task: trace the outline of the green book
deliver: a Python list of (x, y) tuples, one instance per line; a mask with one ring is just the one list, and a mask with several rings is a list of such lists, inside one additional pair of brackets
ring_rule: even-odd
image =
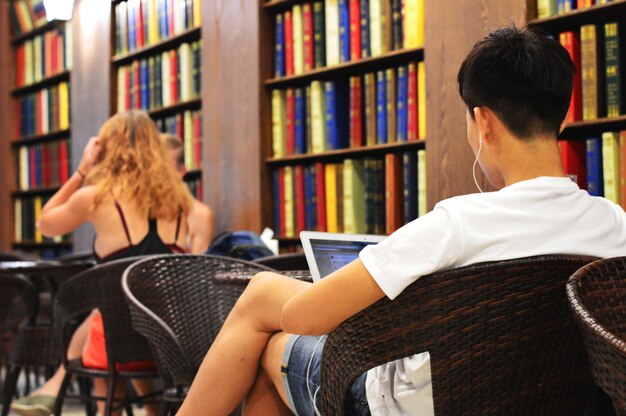
[(325, 13), (323, 0), (316, 0), (313, 4), (313, 23), (314, 45), (314, 68), (326, 67), (325, 28)]
[(365, 173), (363, 160), (349, 159), (345, 159), (343, 167), (343, 208), (344, 232), (352, 234), (361, 234), (366, 232), (365, 211), (365, 200), (364, 179)]
[(604, 25), (605, 45), (605, 67), (606, 103), (607, 117), (616, 117), (623, 113), (622, 92), (622, 83), (620, 79), (622, 70), (622, 61), (624, 58), (620, 38), (621, 26), (616, 22), (609, 22)]

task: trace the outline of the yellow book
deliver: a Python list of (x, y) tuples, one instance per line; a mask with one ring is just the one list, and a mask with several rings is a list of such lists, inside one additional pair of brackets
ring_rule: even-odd
[(424, 0), (405, 0), (404, 7), (404, 25), (408, 28), (417, 28), (415, 29), (405, 31), (404, 48), (411, 48), (422, 47), (424, 43)]
[(592, 24), (581, 26), (581, 61), (583, 108), (583, 120), (597, 119), (598, 115), (598, 59), (596, 33), (596, 26)]
[(193, 23), (195, 27), (200, 27), (202, 23), (201, 12), (201, 0), (193, 0)]
[(397, 128), (397, 118), (396, 105), (397, 101), (396, 80), (395, 69), (386, 69), (386, 78), (387, 86), (386, 84), (387, 100), (386, 112), (387, 118), (387, 142), (392, 143), (396, 142)]
[(382, 0), (370, 0), (369, 6), (370, 6), (369, 12), (370, 20), (370, 49), (372, 57), (381, 55), (383, 53), (382, 24), (381, 20), (382, 18)]
[(371, 146), (376, 145), (377, 125), (377, 120), (376, 103), (377, 99), (376, 94), (376, 81), (374, 73), (368, 73), (364, 75), (364, 106), (365, 124), (364, 122), (365, 130), (366, 146)]
[(537, 0), (537, 18), (545, 18), (557, 14), (557, 0)]
[(36, 36), (33, 40), (33, 48), (34, 54), (33, 67), (34, 71), (33, 76), (33, 81), (36, 82), (43, 80), (42, 63), (42, 36)]
[(425, 68), (425, 64), (423, 61), (418, 63), (417, 68), (418, 72), (417, 76), (418, 86), (418, 114), (419, 136), (420, 139), (425, 139), (427, 134), (426, 125), (426, 85)]
[(119, 67), (117, 74), (117, 84), (118, 88), (117, 101), (117, 111), (119, 112), (124, 110), (125, 97), (127, 89), (125, 84), (126, 80), (126, 67)]
[(619, 132), (606, 132), (602, 134), (602, 148), (604, 188), (604, 197), (617, 204), (620, 203), (619, 156)]
[[(39, 222), (41, 216), (42, 204), (42, 200), (40, 196), (38, 196), (34, 198), (34, 201), (35, 225)], [(37, 226), (35, 226), (35, 242), (39, 243), (44, 241), (43, 240), (43, 236), (41, 232)]]
[(183, 145), (185, 169), (189, 170), (193, 170), (198, 168), (194, 165), (193, 150), (193, 117), (191, 111), (185, 111), (183, 116), (184, 124), (184, 130)]
[(22, 201), (20, 198), (16, 198), (14, 203), (15, 213), (15, 242), (22, 242), (23, 237), (22, 236)]
[(361, 234), (366, 232), (365, 213), (364, 171), (364, 164), (362, 160), (345, 159), (343, 166), (343, 210), (344, 232), (347, 233)]
[(38, 97), (41, 102), (41, 107), (43, 110), (40, 115), (41, 119), (41, 123), (43, 132), (45, 133), (50, 131), (53, 124), (49, 118), (49, 95), (45, 90), (38, 93)]
[(320, 153), (326, 151), (326, 121), (325, 98), (325, 92), (323, 83), (320, 81), (313, 81), (311, 84), (311, 120), (312, 142), (312, 147), (313, 153)]
[(33, 62), (32, 58), (33, 58), (32, 40), (24, 42), (24, 85), (28, 85), (34, 82), (33, 75)]
[(325, 21), (326, 43), (326, 66), (333, 66), (340, 63), (339, 36), (339, 11), (338, 0), (325, 0)]
[(293, 40), (293, 48), (294, 70), (294, 74), (300, 74), (304, 72), (303, 33), (303, 28), (302, 5), (294, 5), (292, 11), (292, 18)]
[[(170, 60), (170, 56), (168, 51), (162, 52), (162, 57), (161, 61), (162, 69), (162, 106), (165, 107), (173, 104), (170, 92), (171, 92), (171, 79)], [(138, 61), (134, 61), (133, 64), (138, 63)]]
[(427, 212), (427, 185), (426, 154), (426, 150), (420, 150), (417, 152), (418, 160), (418, 216), (424, 216)]
[(295, 227), (294, 220), (294, 195), (293, 188), (294, 184), (293, 167), (291, 166), (286, 166), (284, 169), (284, 200), (285, 222), (285, 237), (292, 237), (295, 235), (294, 231)]
[(62, 82), (58, 85), (59, 103), (59, 129), (62, 130), (69, 129), (70, 124), (69, 103), (69, 95), (68, 86), (67, 82)]
[(20, 190), (29, 190), (29, 159), (28, 148), (24, 146), (19, 148), (19, 180)]
[(148, 32), (148, 40), (149, 44), (156, 44), (159, 40), (158, 28), (157, 9), (156, 0), (149, 0), (148, 7), (148, 19), (149, 23)]
[(179, 85), (180, 86), (179, 99), (181, 102), (190, 100), (192, 97), (192, 86), (193, 82), (192, 75), (193, 75), (192, 68), (192, 58), (191, 47), (189, 43), (184, 43), (180, 45), (178, 52), (179, 66), (180, 70), (179, 75), (180, 80)]
[(324, 166), (325, 170), (325, 182), (326, 204), (327, 230), (329, 232), (338, 232), (337, 215), (337, 201), (336, 197), (337, 193), (336, 184), (337, 183), (336, 178), (337, 172), (335, 164), (329, 163)]
[(272, 139), (273, 157), (277, 158), (285, 156), (285, 136), (286, 132), (285, 117), (285, 103), (284, 92), (281, 90), (273, 90), (271, 103), (272, 107)]

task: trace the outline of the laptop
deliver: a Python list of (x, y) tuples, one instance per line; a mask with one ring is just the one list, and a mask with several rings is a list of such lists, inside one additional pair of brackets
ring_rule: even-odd
[(305, 256), (311, 273), (313, 281), (315, 282), (335, 271), (356, 259), (363, 248), (368, 245), (372, 244), (376, 244), (386, 238), (387, 236), (358, 234), (344, 234), (308, 231), (301, 231), (300, 236)]

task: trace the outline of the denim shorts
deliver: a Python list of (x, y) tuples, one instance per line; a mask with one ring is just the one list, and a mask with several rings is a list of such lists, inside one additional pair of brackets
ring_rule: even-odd
[[(320, 369), (323, 349), (326, 337), (292, 335), (288, 341), (284, 350), (281, 368), (284, 387), (289, 400), (289, 407), (298, 416), (316, 416), (313, 404), (314, 397), (317, 409), (321, 414), (321, 390), (318, 391), (320, 384)], [(366, 373), (363, 373), (356, 379), (351, 388), (351, 394), (352, 398), (348, 415), (353, 416), (369, 416), (370, 412), (366, 397), (365, 384)]]

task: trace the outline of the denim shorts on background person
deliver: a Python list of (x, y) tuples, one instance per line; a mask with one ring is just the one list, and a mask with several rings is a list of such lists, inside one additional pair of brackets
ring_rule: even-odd
[[(315, 395), (320, 383), (320, 370), (323, 348), (326, 340), (326, 336), (321, 337), (322, 339), (318, 344), (319, 336), (304, 336), (292, 335), (288, 341), (283, 354), (281, 369), (283, 383), (289, 402), (289, 407), (298, 416), (316, 416), (311, 398), (315, 397), (317, 409), (321, 412), (321, 390)], [(351, 388), (351, 401), (348, 416), (370, 416), (365, 389), (365, 372), (356, 379)], [(307, 369), (311, 363), (308, 380), (310, 388), (310, 395), (307, 386)]]

